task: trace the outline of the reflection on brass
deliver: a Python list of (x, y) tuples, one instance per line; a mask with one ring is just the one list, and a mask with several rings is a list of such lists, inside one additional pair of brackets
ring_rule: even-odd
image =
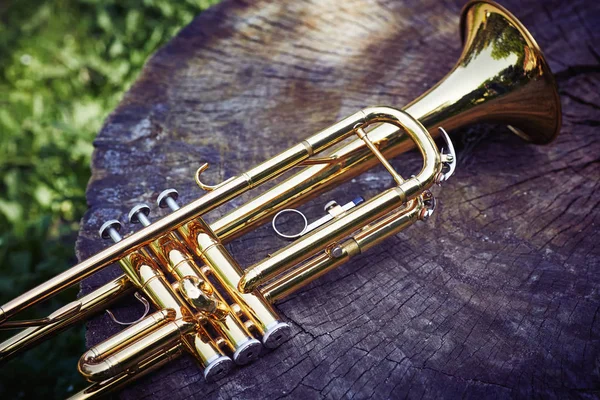
[[(138, 205), (130, 214), (131, 220), (145, 225), (136, 233), (121, 239), (116, 221), (105, 224), (103, 233), (117, 243), (0, 307), (0, 328), (26, 328), (0, 345), (0, 357), (5, 360), (81, 320), (105, 309), (111, 302), (134, 291), (142, 293), (154, 305), (155, 312), (87, 351), (78, 363), (79, 370), (93, 384), (73, 398), (93, 398), (115, 390), (186, 352), (196, 357), (207, 379), (217, 379), (225, 375), (234, 362), (242, 365), (257, 358), (262, 346), (272, 348), (284, 343), (291, 329), (277, 314), (271, 304), (418, 221), (427, 219), (434, 210), (435, 200), (428, 189), (435, 183), (443, 183), (454, 170), (456, 159), (449, 139), (444, 135), (449, 153), (442, 152), (433, 141), (443, 126), (447, 131), (485, 120), (504, 124), (524, 139), (540, 145), (554, 140), (561, 126), (560, 104), (553, 76), (535, 40), (514, 16), (492, 1), (478, 0), (469, 2), (462, 11), (461, 27), (464, 49), (453, 70), (435, 86), (402, 110), (386, 107), (369, 107), (323, 130), (248, 171), (215, 186), (203, 183), (200, 175), (208, 166), (200, 166), (195, 181), (208, 192), (180, 209), (175, 190), (166, 190), (159, 198), (160, 205), (171, 208), (172, 214), (151, 223), (148, 206)], [(310, 225), (292, 242), (243, 271), (223, 244), (270, 220), (281, 210), (290, 209), (380, 164), (394, 177), (394, 186), (365, 201), (357, 201), (345, 208), (331, 202), (327, 208), (329, 215)], [(15, 315), (117, 261), (125, 274), (39, 320), (14, 320)], [(209, 225), (203, 219), (204, 214), (294, 168), (295, 174)], [(423, 157), (423, 167), (417, 175), (406, 179), (395, 172), (388, 160), (416, 147)]]

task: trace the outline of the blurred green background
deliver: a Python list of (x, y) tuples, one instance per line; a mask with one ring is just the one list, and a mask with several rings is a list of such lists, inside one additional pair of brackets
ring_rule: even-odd
[[(204, 9), (219, 0), (55, 0), (13, 0), (0, 3), (0, 304), (5, 302), (71, 266), (75, 260), (74, 245), (80, 219), (86, 209), (85, 190), (90, 174), (91, 143), (104, 120), (139, 73), (147, 58)], [(64, 398), (86, 385), (76, 370), (76, 363), (85, 348), (83, 326), (78, 326), (0, 366), (0, 399), (27, 398)], [(75, 297), (79, 289), (73, 289), (20, 318), (40, 317)], [(8, 332), (2, 332), (0, 339), (6, 338)]]

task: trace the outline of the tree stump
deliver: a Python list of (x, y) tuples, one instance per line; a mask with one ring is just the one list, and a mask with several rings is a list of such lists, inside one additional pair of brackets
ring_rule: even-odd
[[(457, 175), (435, 193), (442, 204), (428, 223), (419, 223), (280, 302), (277, 309), (292, 326), (293, 338), (249, 366), (234, 369), (226, 379), (206, 384), (198, 367), (187, 355), (129, 386), (119, 394), (122, 399), (318, 398), (481, 397), (592, 398), (600, 394), (600, 273), (599, 227), (600, 141), (595, 137), (600, 123), (600, 3), (582, 0), (521, 2), (506, 0), (502, 3), (528, 27), (544, 51), (558, 81), (563, 108), (563, 128), (557, 140), (548, 146), (527, 145), (503, 127), (478, 126), (453, 135), (460, 148)], [(77, 249), (81, 260), (107, 246), (96, 235), (101, 222), (124, 215), (137, 202), (153, 204), (160, 190), (176, 187), (184, 204), (201, 195), (192, 177), (200, 163), (210, 162), (207, 179), (216, 183), (250, 168), (338, 120), (368, 105), (403, 106), (433, 85), (451, 69), (460, 54), (459, 16), (463, 1), (263, 1), (247, 2), (226, 0), (203, 13), (150, 59), (138, 80), (107, 121), (96, 140), (92, 175), (87, 194), (89, 209), (82, 222)], [(227, 245), (231, 253), (247, 267), (284, 244), (267, 225)], [(384, 170), (376, 170), (306, 205), (302, 210), (318, 210), (328, 199), (344, 199), (351, 193), (369, 198), (392, 182)], [(87, 341), (90, 346), (121, 330), (103, 314), (88, 322)], [(85, 294), (122, 272), (113, 265), (81, 283)], [(122, 319), (136, 319), (142, 307), (131, 302), (115, 309)], [(415, 153), (393, 160), (395, 165), (420, 165)], [(242, 202), (237, 199), (207, 217), (210, 222)]]

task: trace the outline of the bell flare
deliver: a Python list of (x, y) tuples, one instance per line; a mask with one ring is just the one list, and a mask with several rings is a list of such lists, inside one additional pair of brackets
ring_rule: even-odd
[(407, 106), (405, 110), (424, 124), (431, 131), (441, 126), (449, 130), (481, 122), (494, 122), (507, 124), (509, 129), (527, 141), (537, 144), (548, 144), (558, 135), (561, 125), (561, 106), (555, 80), (541, 49), (526, 28), (507, 10), (493, 1), (485, 0), (472, 0), (464, 6), (461, 18), (461, 33), (464, 46), (462, 54), (453, 69), (434, 87)]
[(491, 59), (499, 62), (512, 58), (517, 60), (510, 67), (501, 71), (495, 79), (507, 82), (515, 77), (514, 92), (504, 100), (501, 96), (496, 101), (489, 104), (497, 108), (507, 118), (498, 118), (510, 122), (509, 129), (526, 140), (538, 144), (546, 144), (555, 139), (559, 132), (562, 122), (561, 104), (555, 79), (541, 49), (527, 28), (508, 10), (493, 1), (485, 0), (472, 0), (465, 5), (461, 14), (461, 32), (465, 48), (461, 61), (471, 56), (476, 57), (476, 52), (483, 52), (485, 43)]

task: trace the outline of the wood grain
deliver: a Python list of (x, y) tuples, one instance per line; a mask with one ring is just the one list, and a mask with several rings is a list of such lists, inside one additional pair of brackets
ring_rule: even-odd
[[(460, 148), (458, 170), (453, 179), (435, 193), (442, 204), (429, 222), (415, 225), (367, 254), (360, 256), (279, 304), (278, 311), (292, 324), (294, 336), (277, 350), (265, 352), (259, 362), (233, 371), (228, 378), (208, 385), (192, 359), (186, 356), (121, 392), (121, 399), (332, 398), (596, 398), (600, 393), (600, 251), (598, 246), (600, 229), (600, 142), (597, 131), (600, 124), (600, 2), (588, 1), (509, 1), (502, 2), (528, 27), (544, 51), (558, 80), (563, 107), (564, 124), (559, 139), (545, 147), (527, 145), (501, 127), (481, 126), (454, 133)], [(234, 1), (226, 0), (202, 14), (152, 57), (133, 87), (107, 121), (96, 139), (92, 175), (87, 194), (89, 209), (82, 222), (77, 251), (82, 260), (105, 246), (95, 233), (104, 220), (121, 216), (138, 202), (152, 203), (163, 188), (176, 187), (184, 204), (201, 195), (191, 176), (200, 163), (210, 162), (207, 179), (217, 183), (263, 161), (301, 139), (368, 105), (402, 106), (438, 81), (455, 64), (461, 48), (458, 24), (462, 1)], [(306, 205), (303, 210), (315, 216), (328, 199), (344, 201), (359, 194), (368, 198), (392, 182), (384, 170), (375, 170)], [(284, 244), (265, 226), (227, 246), (247, 266)], [(90, 346), (117, 332), (120, 328), (101, 315), (88, 323), (87, 340)], [(82, 282), (84, 294), (120, 273), (113, 266)], [(141, 307), (127, 301), (115, 309), (122, 319), (136, 319)], [(400, 169), (419, 164), (417, 155), (409, 154), (393, 162)], [(213, 220), (242, 202), (240, 198), (207, 218)]]

